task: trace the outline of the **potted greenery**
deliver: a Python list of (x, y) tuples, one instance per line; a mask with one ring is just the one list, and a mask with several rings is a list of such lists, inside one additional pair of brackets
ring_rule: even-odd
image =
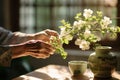
[[(56, 50), (56, 52), (61, 54), (63, 58), (66, 58), (67, 54), (64, 49), (62, 45), (65, 44), (69, 44), (69, 40), (70, 42), (75, 36), (75, 45), (78, 45), (81, 50), (86, 50), (90, 49), (90, 45), (94, 43), (95, 44), (97, 44), (98, 41), (102, 40), (102, 36), (103, 38), (106, 34), (110, 36), (111, 37), (115, 37), (118, 35), (116, 34), (120, 32), (120, 27), (118, 26), (114, 26), (112, 25), (112, 21), (109, 17), (105, 16), (102, 15), (104, 14), (100, 11), (97, 11), (93, 12), (93, 10), (89, 9), (84, 9), (83, 13), (81, 12), (76, 14), (75, 19), (75, 21), (71, 24), (70, 22), (63, 20), (61, 21), (62, 25), (60, 26), (59, 27), (61, 31), (60, 30), (59, 40), (55, 37), (52, 36), (51, 39), (51, 43)], [(90, 68), (91, 68), (96, 78), (97, 77), (110, 77), (112, 72), (115, 68), (117, 61), (115, 56), (109, 51), (111, 48), (107, 46), (100, 46), (96, 48), (94, 53), (91, 54), (88, 60), (90, 64)], [(97, 68), (96, 66), (97, 64)], [(98, 59), (99, 58), (101, 59)]]

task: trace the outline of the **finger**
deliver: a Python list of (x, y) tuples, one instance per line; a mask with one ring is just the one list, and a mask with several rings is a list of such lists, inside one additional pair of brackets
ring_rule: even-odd
[(53, 54), (54, 53), (53, 50), (52, 50), (48, 48), (46, 49), (47, 48), (43, 48), (39, 50), (32, 49), (34, 50), (31, 50), (27, 51), (32, 53), (30, 55), (37, 58), (46, 58)]
[(38, 53), (40, 52), (40, 51), (36, 49), (37, 50), (27, 50), (26, 52)]
[(44, 48), (40, 50), (39, 49), (40, 53), (48, 54), (52, 55), (54, 52), (54, 51), (48, 48), (46, 48), (48, 49)]
[(47, 54), (43, 53), (37, 53), (39, 54), (35, 53), (31, 53), (30, 56), (37, 58), (47, 58), (51, 55), (49, 54), (45, 53)]
[(36, 43), (27, 43), (26, 46), (28, 49), (38, 49), (45, 48), (51, 51), (55, 48), (51, 47), (53, 46), (49, 44), (42, 41), (36, 41)]
[[(32, 52), (39, 53), (37, 52), (41, 51), (54, 52), (55, 51), (53, 47), (49, 44), (42, 41), (39, 42), (38, 40), (38, 42), (29, 44), (26, 44), (26, 51), (28, 52)], [(51, 54), (53, 54), (52, 52)]]
[[(53, 54), (54, 50), (55, 51), (54, 47), (50, 46), (52, 45), (41, 43), (41, 47), (47, 51), (52, 53), (49, 54)], [(42, 52), (42, 49), (41, 50)]]
[(55, 31), (53, 30), (48, 29), (44, 31), (50, 36), (54, 36), (58, 37), (59, 34)]
[(35, 53), (39, 54), (44, 53), (44, 54), (48, 54), (52, 55), (54, 52), (54, 50), (47, 48), (44, 48), (40, 49), (30, 49), (25, 52), (31, 52), (37, 54)]

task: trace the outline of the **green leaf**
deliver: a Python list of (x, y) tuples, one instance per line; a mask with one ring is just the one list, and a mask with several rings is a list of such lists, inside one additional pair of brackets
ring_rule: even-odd
[(66, 39), (64, 39), (64, 43), (67, 44), (69, 44), (69, 41)]

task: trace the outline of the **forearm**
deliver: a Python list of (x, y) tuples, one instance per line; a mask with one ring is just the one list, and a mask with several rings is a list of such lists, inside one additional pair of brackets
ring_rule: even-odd
[(19, 32), (13, 32), (13, 35), (7, 43), (12, 44), (19, 44), (27, 41), (32, 39), (32, 34), (30, 34)]
[(17, 44), (25, 42), (29, 40), (33, 39), (33, 34), (28, 34), (20, 32), (8, 32), (10, 33), (5, 32), (3, 33), (7, 35), (6, 36), (0, 39), (0, 41), (2, 41), (0, 44), (2, 45), (6, 45)]

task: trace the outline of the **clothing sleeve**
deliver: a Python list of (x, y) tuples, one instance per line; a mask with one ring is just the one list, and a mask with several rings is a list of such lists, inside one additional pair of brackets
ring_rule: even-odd
[(12, 57), (11, 49), (8, 47), (6, 47), (0, 46), (0, 66), (9, 67), (11, 63)]
[(7, 30), (2, 28), (1, 26), (0, 29), (0, 66), (6, 66), (7, 67), (8, 65), (9, 67), (12, 59), (11, 49), (7, 46), (4, 46), (4, 42), (5, 44), (7, 40), (8, 41), (13, 35), (13, 33)]
[(12, 32), (5, 29), (1, 27), (0, 28), (0, 44), (3, 44), (7, 42), (13, 35), (13, 33)]

